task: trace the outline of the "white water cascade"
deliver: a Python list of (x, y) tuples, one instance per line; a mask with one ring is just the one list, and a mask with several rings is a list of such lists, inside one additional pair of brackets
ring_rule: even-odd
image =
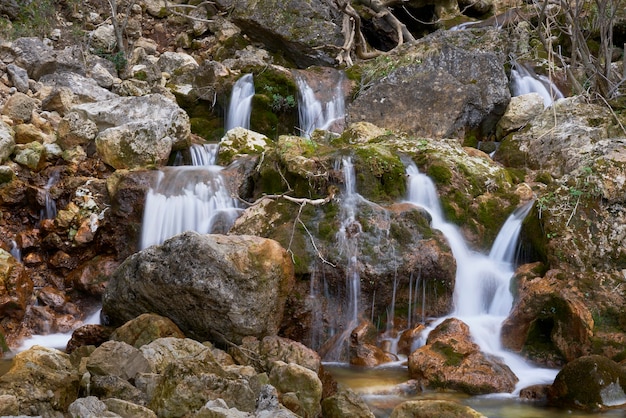
[(511, 88), (513, 96), (518, 96), (530, 93), (537, 93), (541, 95), (544, 101), (544, 106), (549, 107), (555, 100), (565, 97), (558, 88), (549, 78), (542, 75), (538, 75), (522, 65), (515, 63), (511, 71)]
[(221, 174), (223, 168), (214, 164), (218, 144), (206, 146), (192, 145), (192, 161), (202, 165), (166, 167), (159, 171), (157, 184), (147, 192), (144, 213), (140, 248), (144, 249), (152, 245), (159, 244), (173, 236), (190, 230), (202, 233), (225, 233), (239, 215), (240, 211), (235, 200), (228, 189)]
[(46, 219), (54, 219), (57, 214), (56, 202), (55, 201), (50, 194), (50, 188), (54, 185), (59, 181), (60, 175), (59, 171), (53, 171), (43, 189), (44, 197), (44, 207), (40, 211), (40, 221)]
[(329, 100), (324, 103), (318, 99), (315, 92), (302, 76), (296, 74), (295, 78), (299, 92), (298, 101), (299, 124), (301, 135), (308, 138), (312, 134), (315, 129), (328, 130), (336, 123), (343, 122), (345, 115), (345, 103), (342, 88), (343, 77), (339, 77), (339, 80)]
[[(470, 250), (457, 227), (445, 221), (435, 186), (429, 177), (419, 172), (416, 165), (412, 164), (407, 168), (409, 196), (407, 201), (425, 208), (432, 216), (432, 227), (441, 231), (447, 239), (457, 263), (456, 282), (453, 298), (454, 308), (450, 316), (457, 318), (468, 324), (473, 340), (480, 346), (482, 351), (502, 358), (519, 379), (515, 392), (532, 384), (551, 383), (556, 375), (556, 370), (537, 368), (530, 365), (520, 357), (503, 349), (500, 342), (500, 332), (502, 324), (512, 307), (513, 299), (509, 289), (510, 279), (514, 273), (515, 253), (522, 222), (531, 209), (534, 202), (530, 202), (514, 211), (509, 217), (500, 231), (489, 255), (478, 253)], [(446, 318), (442, 318), (431, 325), (432, 329)]]
[(232, 89), (229, 107), (227, 113), (227, 117), (225, 125), (225, 131), (238, 127), (249, 129), (250, 125), (251, 108), (252, 100), (255, 92), (252, 74), (246, 74), (238, 79)]

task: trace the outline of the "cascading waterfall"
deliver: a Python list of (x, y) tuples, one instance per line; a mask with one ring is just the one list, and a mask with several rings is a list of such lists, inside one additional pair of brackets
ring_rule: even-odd
[(548, 78), (544, 76), (536, 74), (522, 65), (515, 63), (511, 71), (511, 88), (513, 96), (518, 96), (530, 93), (537, 93), (541, 95), (544, 101), (544, 106), (549, 107), (556, 100), (564, 97), (556, 85)]
[(57, 214), (56, 204), (55, 200), (51, 197), (50, 192), (51, 187), (59, 181), (60, 175), (59, 171), (53, 171), (46, 184), (43, 189), (44, 197), (44, 207), (40, 211), (40, 221), (46, 219), (54, 219)]
[[(513, 299), (509, 289), (510, 279), (514, 273), (515, 253), (522, 222), (531, 209), (534, 202), (528, 203), (511, 214), (500, 231), (489, 255), (470, 251), (457, 227), (444, 220), (435, 186), (429, 177), (419, 172), (415, 164), (407, 166), (409, 196), (408, 201), (422, 207), (429, 212), (432, 218), (432, 227), (441, 231), (446, 237), (457, 263), (456, 282), (453, 298), (455, 307), (449, 316), (457, 318), (469, 325), (472, 337), (485, 353), (501, 357), (519, 379), (516, 389), (516, 393), (522, 388), (534, 384), (552, 382), (557, 372), (556, 370), (537, 368), (531, 366), (518, 356), (503, 349), (500, 343), (500, 332), (502, 324), (512, 307)], [(432, 329), (446, 318), (441, 318), (429, 327)]]
[(157, 183), (147, 194), (145, 205), (140, 247), (144, 249), (151, 245), (160, 244), (165, 240), (182, 232), (191, 230), (203, 233), (225, 233), (239, 215), (240, 211), (235, 200), (228, 189), (220, 172), (224, 168), (214, 165), (218, 144), (206, 146), (194, 145), (191, 152), (193, 161), (203, 165), (166, 167), (159, 171)]
[(19, 246), (15, 240), (11, 240), (11, 244), (10, 253), (18, 262), (22, 262), (21, 255), (21, 250)]
[(324, 361), (340, 361), (345, 351), (350, 333), (358, 324), (360, 311), (359, 304), (361, 295), (360, 274), (358, 264), (358, 257), (359, 253), (358, 238), (362, 230), (362, 226), (356, 218), (357, 206), (363, 199), (356, 191), (356, 185), (354, 168), (350, 157), (342, 159), (341, 166), (337, 166), (336, 170), (342, 169), (344, 180), (344, 190), (341, 196), (341, 205), (340, 214), (341, 224), (336, 235), (339, 251), (347, 258), (346, 273), (346, 295), (348, 303), (341, 315), (336, 317), (331, 332), (331, 336), (335, 336), (331, 339), (332, 347), (325, 351)]
[(227, 113), (227, 117), (225, 125), (225, 130), (227, 131), (237, 127), (241, 127), (249, 130), (250, 125), (251, 107), (253, 97), (255, 92), (252, 74), (246, 74), (238, 79), (234, 86), (231, 93), (230, 104)]
[(329, 130), (334, 123), (342, 121), (345, 117), (345, 102), (341, 85), (343, 80), (341, 76), (330, 101), (324, 103), (317, 98), (315, 92), (309, 85), (303, 77), (296, 74), (295, 77), (299, 93), (298, 102), (299, 124), (301, 135), (308, 138), (312, 134), (315, 129)]

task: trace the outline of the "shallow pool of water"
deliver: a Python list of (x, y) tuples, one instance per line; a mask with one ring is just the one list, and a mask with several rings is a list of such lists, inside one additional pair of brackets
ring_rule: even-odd
[(490, 418), (560, 418), (625, 417), (625, 410), (613, 410), (602, 413), (589, 413), (551, 408), (535, 403), (521, 400), (516, 396), (505, 394), (478, 396), (474, 397), (454, 392), (425, 391), (420, 393), (412, 393), (409, 386), (404, 384), (408, 379), (408, 372), (406, 367), (400, 365), (372, 368), (360, 368), (331, 363), (323, 367), (332, 374), (339, 384), (350, 388), (361, 395), (377, 418), (387, 418), (395, 406), (407, 400), (443, 399), (455, 401), (468, 406)]

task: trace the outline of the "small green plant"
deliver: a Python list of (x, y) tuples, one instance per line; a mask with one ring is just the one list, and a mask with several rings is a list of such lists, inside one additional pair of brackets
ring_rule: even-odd
[(23, 37), (37, 36), (42, 37), (49, 35), (48, 31), (55, 26), (55, 5), (53, 0), (42, 0), (38, 1), (28, 0), (18, 1), (18, 10), (16, 19), (12, 22), (5, 21), (6, 23), (2, 24), (3, 28), (8, 30), (7, 36), (13, 39)]
[(121, 71), (125, 68), (127, 64), (127, 60), (124, 53), (121, 51), (114, 53), (110, 53), (99, 49), (94, 51), (94, 54), (110, 61), (114, 64), (117, 71)]

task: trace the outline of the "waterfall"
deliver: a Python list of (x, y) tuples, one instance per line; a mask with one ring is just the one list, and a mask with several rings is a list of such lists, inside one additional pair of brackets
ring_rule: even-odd
[[(513, 298), (509, 289), (510, 279), (514, 272), (515, 252), (522, 222), (531, 209), (534, 202), (530, 202), (513, 212), (500, 230), (489, 255), (478, 253), (470, 250), (457, 227), (444, 220), (434, 184), (425, 174), (420, 173), (415, 165), (411, 163), (407, 168), (408, 182), (408, 201), (422, 207), (429, 212), (432, 218), (432, 227), (441, 231), (447, 239), (457, 263), (456, 280), (453, 297), (454, 307), (450, 316), (457, 318), (468, 324), (473, 340), (480, 346), (482, 351), (502, 358), (519, 379), (515, 392), (532, 384), (552, 382), (558, 371), (533, 367), (518, 356), (503, 349), (500, 343), (500, 332), (502, 324), (512, 307)], [(446, 318), (442, 318), (429, 328), (432, 329)]]
[(194, 145), (192, 149), (192, 160), (203, 165), (167, 167), (160, 170), (156, 185), (147, 192), (145, 204), (140, 247), (144, 249), (151, 245), (160, 244), (165, 240), (184, 231), (192, 230), (201, 233), (226, 233), (240, 213), (236, 200), (232, 197), (221, 174), (223, 168), (214, 164), (218, 145), (204, 146)]
[(541, 95), (544, 101), (544, 106), (548, 107), (556, 100), (564, 97), (556, 85), (548, 78), (542, 75), (538, 75), (525, 67), (516, 63), (511, 70), (511, 88), (513, 96), (518, 96), (530, 93), (537, 93)]
[(40, 221), (46, 219), (55, 219), (57, 212), (56, 203), (50, 194), (51, 187), (59, 181), (60, 175), (59, 171), (53, 171), (46, 184), (43, 189), (44, 197), (44, 207), (40, 211)]
[(329, 100), (324, 103), (316, 97), (316, 93), (313, 89), (302, 76), (296, 74), (295, 77), (299, 93), (298, 100), (299, 125), (302, 136), (309, 138), (315, 129), (329, 130), (336, 122), (343, 122), (345, 115), (345, 102), (342, 88), (343, 76), (338, 78), (339, 80)]
[(11, 244), (10, 253), (18, 262), (22, 262), (21, 255), (21, 250), (19, 246), (15, 240), (11, 240)]
[(250, 120), (252, 99), (255, 93), (253, 78), (252, 74), (246, 74), (237, 80), (233, 87), (231, 94), (230, 103), (227, 113), (227, 118), (225, 126), (225, 130), (228, 131), (239, 126), (248, 130), (250, 126)]

